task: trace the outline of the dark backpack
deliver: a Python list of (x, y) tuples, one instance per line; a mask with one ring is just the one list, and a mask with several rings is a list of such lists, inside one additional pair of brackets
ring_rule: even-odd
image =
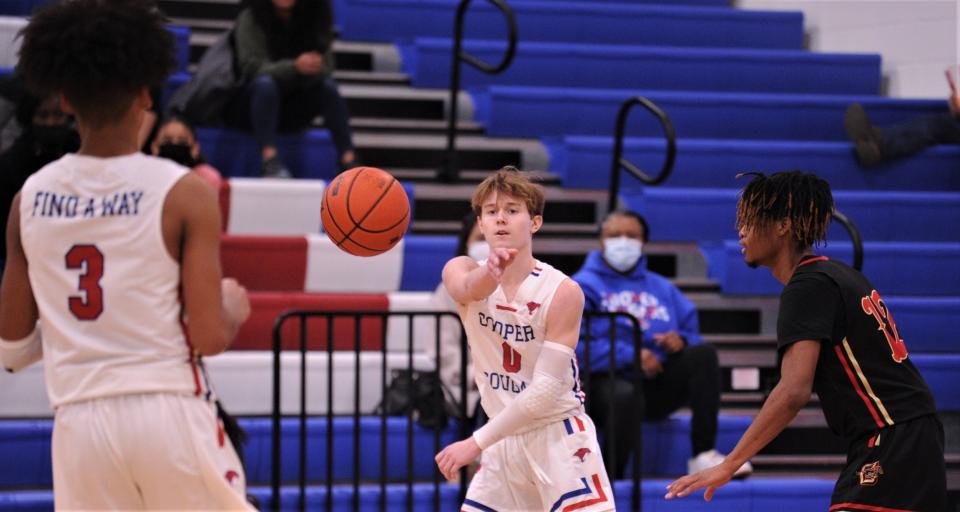
[(232, 30), (221, 36), (205, 51), (191, 80), (174, 92), (168, 103), (167, 112), (184, 118), (196, 125), (204, 125), (219, 124), (224, 109), (231, 99), (243, 88), (245, 81), (237, 70)]
[(455, 411), (450, 410), (446, 396), (446, 391), (436, 371), (424, 371), (397, 369), (392, 371), (392, 379), (385, 396), (375, 412), (379, 414), (385, 411), (387, 415), (406, 415), (412, 411), (413, 419), (426, 429), (435, 430), (441, 430), (446, 427), (450, 416), (456, 416)]

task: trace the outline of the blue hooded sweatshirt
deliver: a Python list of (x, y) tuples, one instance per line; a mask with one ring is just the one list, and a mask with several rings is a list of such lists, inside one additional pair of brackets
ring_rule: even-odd
[[(643, 347), (649, 349), (663, 362), (667, 354), (655, 343), (654, 334), (675, 331), (686, 340), (688, 345), (701, 344), (697, 312), (695, 307), (670, 280), (646, 269), (646, 256), (642, 257), (635, 269), (629, 274), (621, 274), (606, 263), (600, 251), (592, 251), (588, 255), (582, 268), (572, 277), (581, 287), (585, 296), (584, 311), (623, 312), (632, 314), (638, 321), (643, 332)], [(594, 319), (590, 323), (592, 341), (590, 347), (590, 361), (585, 364), (590, 372), (606, 371), (609, 367), (610, 341), (609, 319)], [(632, 334), (632, 323), (625, 319), (616, 319), (615, 361), (618, 369), (631, 368), (636, 359)], [(582, 364), (585, 360), (585, 342), (580, 342), (576, 351)], [(581, 326), (582, 339), (586, 332), (586, 319)]]

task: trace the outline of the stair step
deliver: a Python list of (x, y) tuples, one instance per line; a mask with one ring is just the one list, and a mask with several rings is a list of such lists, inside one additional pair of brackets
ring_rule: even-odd
[[(446, 136), (441, 134), (420, 134), (364, 132), (355, 135), (354, 140), (359, 159), (366, 164), (389, 169), (438, 169), (443, 161), (446, 150)], [(527, 139), (490, 138), (476, 135), (462, 135), (457, 137), (456, 144), (460, 167), (467, 169), (487, 169), (491, 172), (505, 165), (516, 165), (525, 170), (534, 171), (547, 168), (548, 157), (541, 143), (537, 140)], [(451, 190), (456, 190), (459, 197), (463, 198), (447, 216), (439, 219), (458, 222), (469, 209), (468, 202), (475, 185), (438, 186), (433, 189), (436, 193), (427, 193), (425, 197), (447, 197)], [(425, 217), (425, 220), (437, 220), (436, 215)], [(448, 232), (459, 232), (459, 224), (454, 230)], [(418, 195), (420, 190), (424, 185), (418, 185)]]
[[(408, 119), (361, 117), (352, 117), (350, 126), (356, 131), (397, 131), (405, 133), (440, 133), (445, 134), (447, 129), (447, 120)], [(459, 121), (457, 125), (458, 135), (478, 135), (483, 133), (483, 126), (471, 121)]]
[(334, 78), (341, 84), (398, 85), (410, 85), (409, 76), (404, 73), (385, 71), (373, 71), (342, 69), (337, 68), (333, 73)]
[(163, 13), (171, 19), (206, 20), (222, 20), (231, 21), (236, 18), (242, 8), (241, 0), (160, 0), (158, 4)]
[[(347, 104), (351, 117), (396, 118), (443, 121), (447, 118), (449, 98), (449, 91), (437, 89), (415, 89), (403, 86), (370, 85), (362, 84), (341, 84), (339, 89)], [(462, 91), (458, 97), (458, 120), (471, 122), (474, 118), (474, 110), (472, 100)]]

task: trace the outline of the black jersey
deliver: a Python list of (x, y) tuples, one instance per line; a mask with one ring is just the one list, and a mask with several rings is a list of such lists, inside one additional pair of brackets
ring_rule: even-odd
[(814, 389), (819, 396), (826, 420), (834, 432), (848, 439), (921, 416), (936, 413), (933, 397), (920, 373), (908, 358), (908, 351), (891, 314), (881, 296), (861, 273), (840, 262), (831, 260), (824, 256), (813, 256), (802, 259), (781, 295), (778, 325), (778, 348), (781, 354), (789, 344), (802, 340), (814, 340), (822, 342), (815, 376)]

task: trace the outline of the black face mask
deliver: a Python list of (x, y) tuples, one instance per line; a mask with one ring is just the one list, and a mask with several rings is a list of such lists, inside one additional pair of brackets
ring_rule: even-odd
[(34, 150), (38, 158), (47, 162), (55, 160), (67, 153), (78, 151), (80, 144), (79, 134), (72, 127), (64, 125), (48, 126), (35, 125), (31, 127), (34, 140)]
[(169, 143), (165, 143), (158, 146), (158, 157), (169, 159), (183, 166), (191, 168), (195, 166), (196, 162), (191, 153), (191, 146), (186, 144)]

